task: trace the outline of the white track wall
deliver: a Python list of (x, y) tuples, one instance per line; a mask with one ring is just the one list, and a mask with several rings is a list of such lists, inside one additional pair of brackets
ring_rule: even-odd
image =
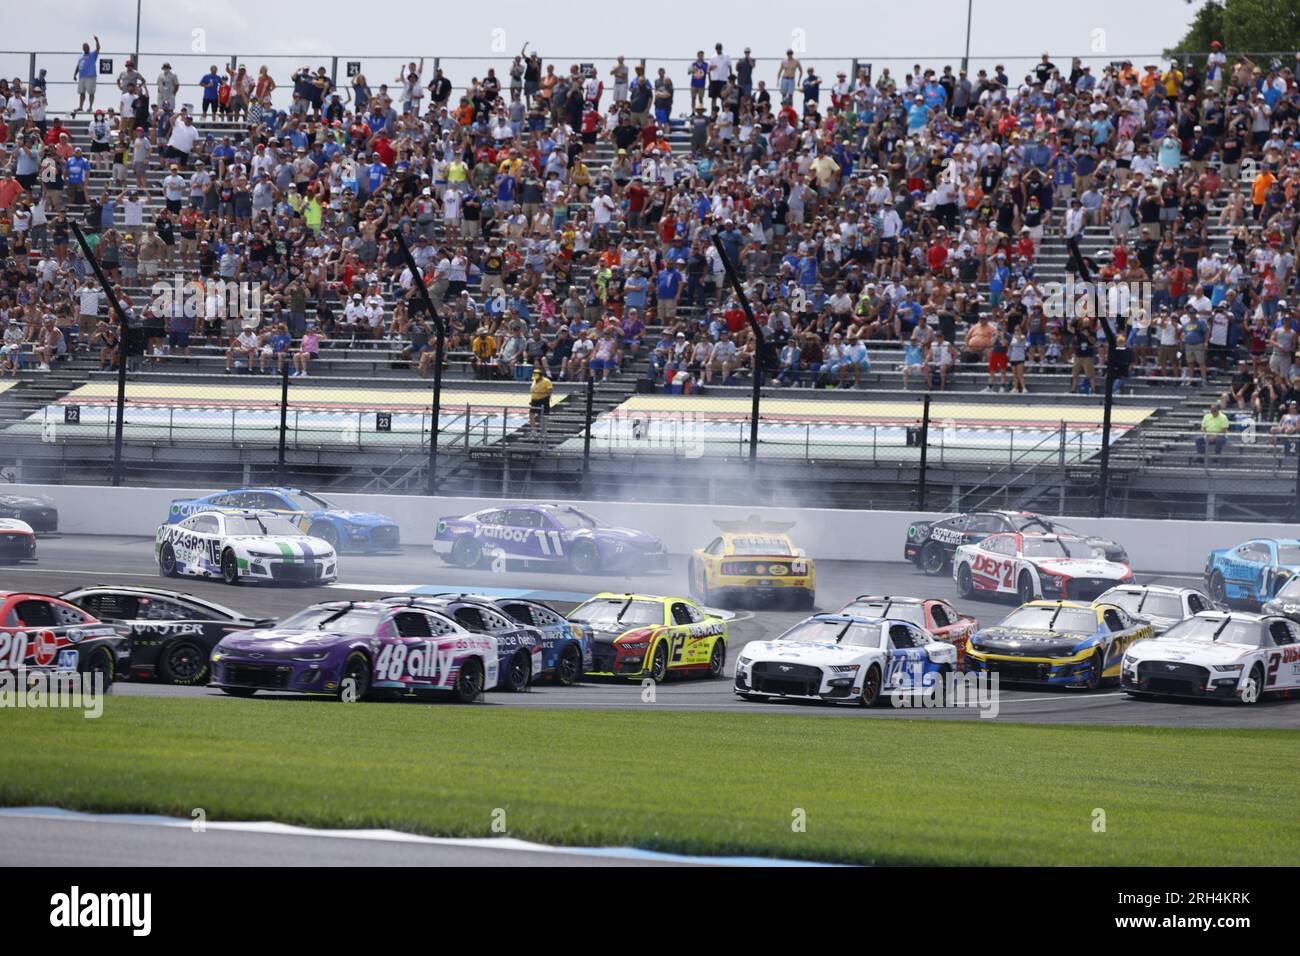
[[(942, 515), (904, 512), (671, 505), (631, 502), (573, 502), (602, 519), (660, 535), (671, 553), (684, 554), (709, 542), (715, 534), (714, 519), (740, 519), (756, 513), (766, 520), (796, 522), (792, 535), (814, 558), (871, 561), (900, 561), (908, 524)], [(1300, 537), (1300, 525), (1166, 520), (1068, 518), (1068, 523), (1080, 532), (1104, 535), (1126, 546), (1136, 570), (1199, 575), (1211, 548), (1230, 546), (1256, 536)], [(48, 496), (59, 509), (61, 531), (68, 534), (153, 535), (173, 499), (199, 497), (222, 489), (109, 488), (92, 486), (40, 485), (7, 485), (4, 492)], [(435, 521), (439, 516), (460, 515), (503, 503), (495, 499), (344, 494), (332, 494), (328, 497), (341, 508), (386, 514), (398, 520), (408, 554), (431, 543)]]

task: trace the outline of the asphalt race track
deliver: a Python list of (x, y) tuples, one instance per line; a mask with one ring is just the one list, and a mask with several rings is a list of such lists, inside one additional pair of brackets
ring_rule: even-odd
[[(584, 578), (565, 571), (542, 569), (464, 571), (445, 564), (427, 548), (409, 545), (402, 554), (381, 556), (342, 555), (339, 584), (326, 587), (227, 586), (219, 582), (194, 579), (163, 580), (156, 571), (150, 538), (72, 535), (40, 539), (37, 563), (0, 567), (0, 589), (56, 594), (74, 587), (100, 583), (146, 584), (193, 592), (256, 617), (281, 617), (321, 600), (367, 599), (417, 586), (454, 590), (518, 589), (567, 610), (578, 597), (600, 590), (687, 594), (686, 557), (674, 557), (669, 572), (631, 577)], [(1093, 694), (1074, 689), (1004, 686), (1000, 690), (998, 719), (1025, 723), (1139, 725), (1218, 728), (1243, 727), (1300, 728), (1300, 700), (1268, 700), (1250, 708), (1209, 702), (1137, 701), (1108, 686)], [(653, 706), (676, 711), (786, 713), (854, 719), (981, 719), (976, 708), (933, 709), (746, 702), (733, 695), (730, 681), (679, 679), (657, 687), (654, 704), (646, 704), (637, 685), (586, 682), (570, 688), (540, 686), (525, 694), (485, 694), (483, 706), (608, 709)], [(1014, 604), (960, 600), (950, 577), (928, 577), (901, 560), (889, 563), (817, 562), (818, 609), (834, 610), (861, 593), (944, 597), (985, 624), (997, 622)], [(727, 675), (732, 674), (732, 662), (748, 640), (776, 637), (803, 615), (794, 611), (739, 611), (730, 628)], [(225, 697), (214, 689), (118, 682), (114, 694)], [(1191, 578), (1138, 574), (1140, 583), (1196, 584)], [(456, 706), (414, 703), (397, 706)]]

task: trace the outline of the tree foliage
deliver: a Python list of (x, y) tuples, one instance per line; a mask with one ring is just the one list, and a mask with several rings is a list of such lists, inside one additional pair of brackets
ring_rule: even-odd
[[(1300, 50), (1300, 0), (1206, 0), (1198, 10), (1186, 34), (1171, 53), (1208, 53), (1210, 40), (1220, 40), (1229, 56), (1237, 52), (1283, 52)], [(1197, 0), (1188, 0), (1189, 5)]]

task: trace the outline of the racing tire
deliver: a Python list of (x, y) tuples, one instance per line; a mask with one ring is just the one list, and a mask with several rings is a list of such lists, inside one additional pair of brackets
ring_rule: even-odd
[(578, 574), (585, 576), (598, 573), (601, 569), (601, 563), (598, 551), (594, 545), (587, 541), (580, 541), (575, 543), (570, 553), (570, 564), (573, 571)]
[(1090, 672), (1085, 686), (1088, 691), (1094, 691), (1100, 688), (1103, 679), (1104, 665), (1105, 658), (1103, 653), (1099, 650), (1092, 655)]
[(724, 676), (726, 657), (726, 649), (725, 642), (721, 640), (716, 640), (710, 655), (709, 664), (707, 675), (708, 679), (717, 679)]
[(98, 647), (80, 665), (79, 670), (82, 674), (92, 676), (96, 674), (102, 675), (104, 693), (110, 692), (114, 678), (115, 665), (112, 653), (106, 647)]
[(917, 564), (919, 568), (927, 574), (932, 575), (941, 574), (948, 564), (948, 557), (942, 546), (932, 541), (925, 544), (918, 557)]
[(175, 554), (173, 547), (170, 542), (165, 542), (159, 552), (158, 566), (160, 576), (167, 578), (177, 577)]
[[(370, 662), (366, 656), (359, 651), (354, 651), (345, 661), (340, 677), (338, 689), (336, 696), (339, 700), (348, 700), (348, 702), (356, 702), (364, 699), (370, 688), (372, 678)], [(348, 687), (351, 686), (353, 695), (349, 701), (348, 694)]]
[(882, 692), (882, 683), (881, 672), (878, 666), (874, 664), (869, 668), (864, 680), (862, 694), (860, 701), (861, 706), (866, 707), (876, 706), (880, 700)]
[(469, 569), (476, 567), (481, 561), (483, 555), (481, 546), (474, 538), (466, 536), (460, 536), (454, 543), (449, 556), (452, 564), (458, 567)]
[(205, 683), (209, 668), (208, 656), (198, 644), (187, 640), (178, 640), (164, 647), (159, 655), (158, 666), (158, 673), (163, 682), (181, 686), (193, 686)]
[(250, 698), (256, 694), (257, 688), (241, 687), (222, 687), (221, 690), (226, 694), (234, 697), (243, 698)]
[(506, 668), (505, 680), (503, 684), (503, 689), (513, 693), (519, 693), (526, 690), (531, 682), (531, 661), (529, 655), (522, 651), (518, 651), (511, 658)]
[(233, 550), (228, 549), (223, 552), (221, 562), (221, 573), (223, 582), (229, 585), (235, 586), (240, 584), (237, 560)]
[(337, 553), (339, 549), (339, 535), (337, 529), (331, 524), (327, 522), (318, 522), (309, 527), (308, 535), (319, 538), (327, 542)]
[(1256, 664), (1252, 669), (1241, 690), (1239, 699), (1243, 705), (1253, 705), (1262, 700), (1264, 693), (1264, 671), (1260, 665)]
[(472, 703), (482, 694), (484, 681), (484, 673), (482, 665), (477, 658), (468, 658), (461, 664), (453, 690), (453, 696), (460, 703)]
[(742, 698), (743, 700), (751, 702), (762, 702), (766, 700), (766, 698), (760, 695), (745, 693), (740, 693), (738, 696)]
[(1036, 599), (1035, 588), (1031, 577), (1028, 572), (1022, 572), (1017, 583), (1017, 596), (1020, 604), (1024, 604)]
[(668, 677), (668, 649), (667, 642), (660, 640), (655, 648), (649, 673), (650, 678), (655, 684), (663, 683)]
[(959, 595), (963, 598), (971, 599), (974, 595), (974, 589), (973, 580), (969, 565), (963, 564), (958, 567), (957, 574), (957, 584)]
[(582, 652), (577, 644), (570, 643), (564, 648), (556, 665), (554, 680), (558, 686), (571, 686), (581, 679), (583, 668)]
[(1226, 589), (1226, 584), (1221, 572), (1215, 570), (1210, 576), (1208, 582), (1209, 595), (1214, 602), (1221, 604), (1227, 604), (1228, 600)]

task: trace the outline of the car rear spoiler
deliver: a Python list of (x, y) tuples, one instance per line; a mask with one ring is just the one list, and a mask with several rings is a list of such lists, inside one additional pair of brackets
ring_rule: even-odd
[(767, 521), (755, 515), (752, 515), (745, 519), (728, 521), (716, 520), (712, 523), (722, 531), (728, 533), (743, 533), (747, 532), (760, 533), (785, 533), (789, 531), (797, 524), (793, 521), (787, 522)]

